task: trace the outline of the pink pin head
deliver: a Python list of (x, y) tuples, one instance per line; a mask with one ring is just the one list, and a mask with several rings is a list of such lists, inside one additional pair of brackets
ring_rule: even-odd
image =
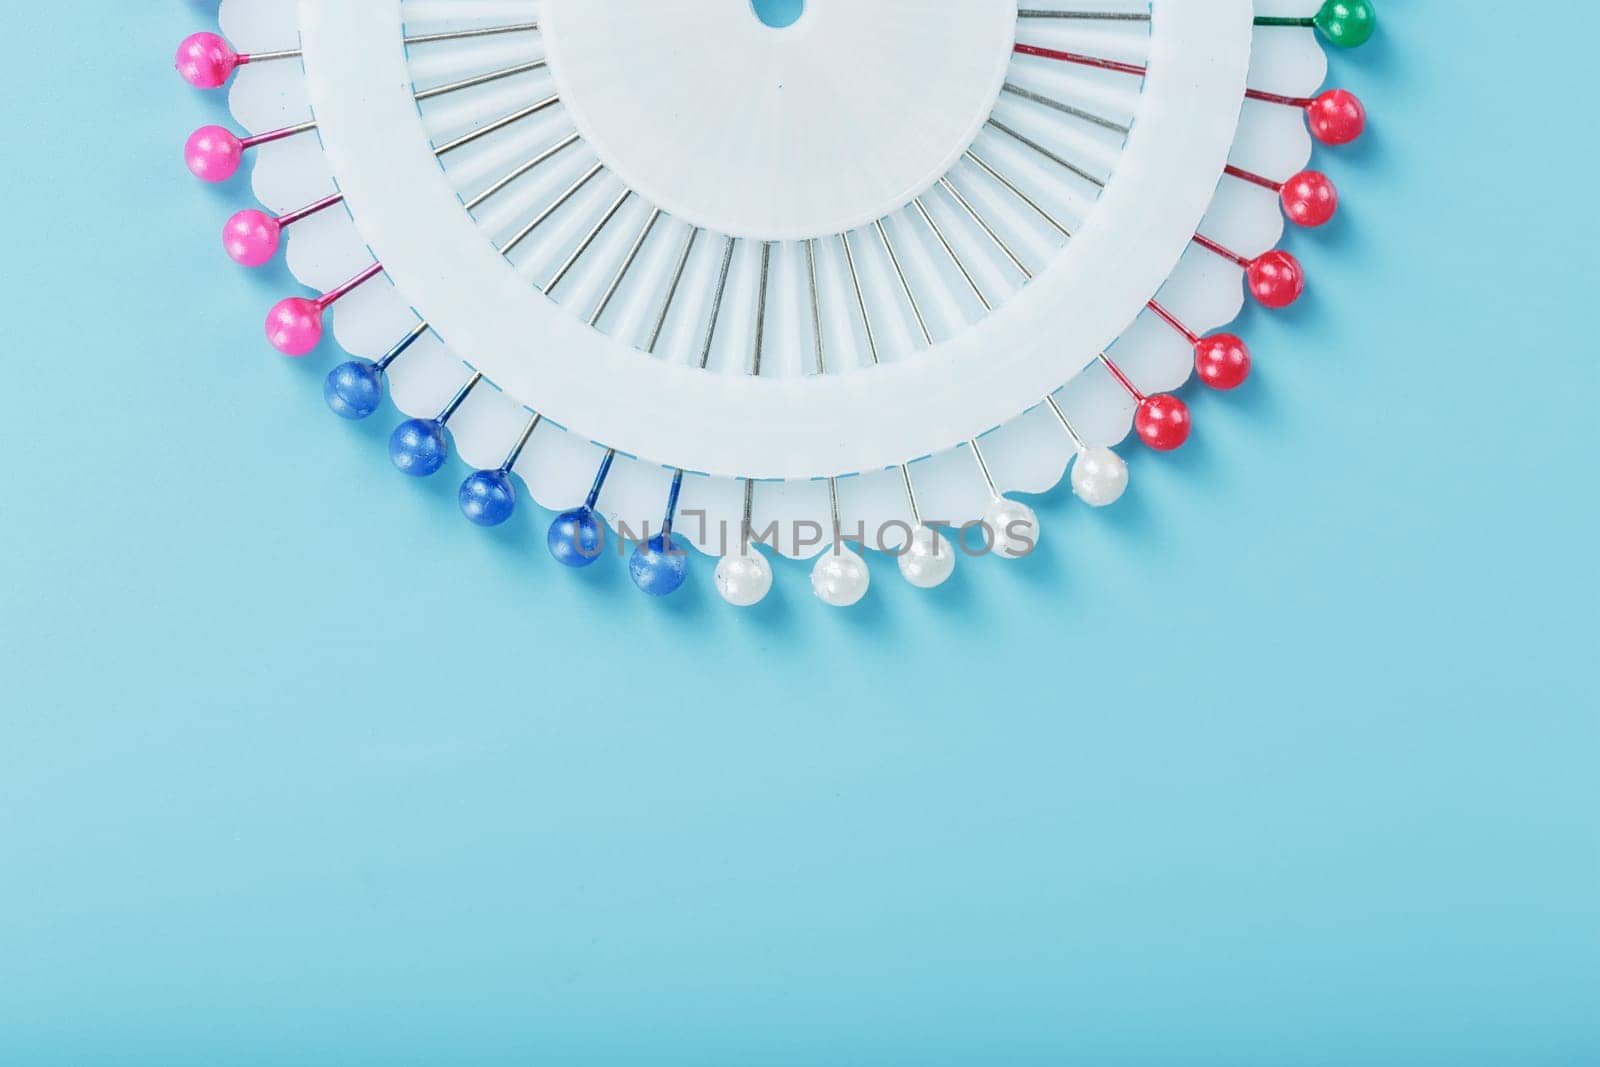
[(1363, 105), (1355, 95), (1343, 89), (1333, 89), (1315, 98), (1307, 108), (1310, 131), (1317, 140), (1327, 145), (1344, 145), (1361, 137), (1366, 125), (1366, 113)]
[(224, 228), (223, 241), (226, 252), (235, 262), (247, 267), (259, 267), (269, 262), (276, 255), (280, 242), (282, 226), (278, 219), (259, 210), (249, 209), (238, 212), (230, 218)]
[(324, 305), (321, 301), (299, 297), (292, 297), (283, 300), (273, 307), (266, 320), (266, 335), (273, 347), (284, 355), (298, 357), (308, 354), (318, 346), (322, 338)]
[(244, 148), (243, 142), (229, 130), (218, 126), (207, 126), (197, 129), (189, 138), (185, 147), (185, 160), (192, 173), (200, 179), (211, 182), (224, 182), (236, 173), (240, 165)]
[(1247, 265), (1247, 278), (1250, 291), (1257, 301), (1269, 308), (1284, 308), (1294, 303), (1304, 292), (1306, 283), (1303, 268), (1295, 257), (1283, 250), (1271, 250), (1257, 257)]
[(239, 64), (240, 58), (225, 39), (214, 33), (200, 32), (190, 36), (181, 43), (176, 53), (176, 68), (185, 81), (198, 89), (215, 89), (223, 86)]
[(1241, 338), (1228, 332), (1200, 339), (1195, 346), (1195, 364), (1197, 376), (1209, 387), (1224, 391), (1236, 388), (1248, 378), (1252, 365), (1249, 350)]
[(1180, 447), (1188, 440), (1192, 427), (1190, 412), (1184, 402), (1172, 395), (1156, 395), (1143, 398), (1139, 403), (1135, 418), (1135, 428), (1141, 439), (1150, 447), (1158, 451), (1171, 451)]
[(1330, 221), (1336, 213), (1339, 201), (1337, 189), (1332, 181), (1322, 173), (1308, 170), (1297, 174), (1284, 184), (1281, 193), (1281, 201), (1286, 215), (1292, 222), (1305, 227), (1319, 227)]

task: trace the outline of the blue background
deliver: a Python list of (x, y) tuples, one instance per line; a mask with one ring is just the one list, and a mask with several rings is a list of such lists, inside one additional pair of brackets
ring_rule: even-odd
[(109, 17), (21, 3), (8, 12), (4, 394), (0, 533), (0, 1062), (19, 1063), (489, 1062), (703, 1064), (1575, 1064), (1600, 1062), (1596, 544), (1593, 152), (1590, 69), (1572, 44), (1600, 33), (1594, 6), (1389, 3), (1379, 39), (1333, 63), (1376, 118), (1364, 144), (1318, 155), (1346, 193), (1347, 211), (1327, 233), (1290, 235), (1315, 287), (1292, 313), (1246, 315), (1259, 376), (1236, 397), (1191, 393), (1201, 431), (1181, 456), (1133, 453), (1135, 490), (1105, 515), (1049, 496), (1044, 550), (1024, 565), (972, 564), (933, 596), (908, 589), (880, 559), (869, 607), (840, 615), (811, 601), (803, 567), (781, 567), (775, 601), (751, 616), (723, 608), (700, 561), (690, 591), (666, 605), (636, 595), (619, 566), (563, 574), (545, 556), (535, 515), (491, 536), (464, 524), (450, 500), (460, 472), (412, 485), (391, 471), (382, 443), (392, 416), (354, 427), (329, 417), (318, 394), (327, 355), (296, 363), (268, 352), (258, 323), (289, 279), (232, 270), (216, 236), (246, 188), (203, 189), (185, 175), (178, 150), (188, 129), (222, 115), (221, 96), (187, 92), (169, 67), (174, 43), (210, 18), (200, 5), (151, 4)]

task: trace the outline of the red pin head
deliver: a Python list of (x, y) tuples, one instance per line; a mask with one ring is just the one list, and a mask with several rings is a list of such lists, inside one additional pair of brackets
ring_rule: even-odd
[(1306, 107), (1311, 132), (1316, 139), (1327, 145), (1341, 145), (1349, 143), (1360, 137), (1366, 127), (1366, 112), (1360, 100), (1353, 94), (1341, 88), (1325, 92), (1316, 98)]
[(183, 79), (196, 89), (215, 89), (223, 86), (240, 63), (240, 58), (223, 37), (213, 33), (201, 32), (190, 36), (181, 43), (176, 53), (176, 67)]
[(1319, 227), (1330, 221), (1335, 215), (1339, 201), (1337, 189), (1332, 181), (1323, 173), (1308, 170), (1291, 177), (1283, 186), (1280, 195), (1283, 208), (1287, 216), (1292, 222), (1305, 227)]
[(1195, 364), (1197, 376), (1209, 387), (1224, 391), (1236, 388), (1248, 378), (1252, 365), (1249, 351), (1243, 340), (1233, 334), (1223, 333), (1200, 339), (1195, 346)]
[(1250, 292), (1261, 305), (1274, 309), (1287, 307), (1300, 298), (1305, 288), (1304, 271), (1297, 259), (1287, 252), (1273, 249), (1248, 262), (1247, 279)]
[(1151, 448), (1160, 451), (1172, 451), (1182, 446), (1188, 439), (1192, 426), (1190, 414), (1186, 405), (1174, 395), (1153, 395), (1140, 400), (1135, 419), (1135, 428), (1141, 439)]

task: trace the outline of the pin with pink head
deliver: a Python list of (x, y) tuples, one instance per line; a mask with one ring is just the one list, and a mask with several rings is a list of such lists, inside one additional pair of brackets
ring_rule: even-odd
[(293, 224), (342, 201), (342, 194), (335, 194), (302, 208), (276, 217), (256, 209), (243, 210), (231, 217), (225, 225), (223, 233), (223, 242), (226, 252), (235, 262), (247, 267), (259, 267), (271, 261), (278, 251), (283, 230)]
[(247, 64), (282, 59), (299, 58), (300, 50), (292, 50), (246, 54), (236, 52), (224, 38), (212, 32), (198, 32), (184, 39), (179, 46), (176, 55), (176, 67), (182, 78), (193, 87), (208, 90), (216, 89), (225, 85), (236, 69)]
[(255, 209), (247, 209), (234, 214), (225, 225), (223, 233), (223, 244), (228, 255), (238, 264), (252, 268), (261, 266), (272, 260), (279, 248), (283, 226), (281, 219)]
[(209, 182), (224, 182), (235, 175), (241, 164), (244, 151), (257, 146), (284, 139), (315, 128), (315, 121), (301, 124), (243, 138), (223, 127), (213, 125), (203, 126), (192, 133), (186, 143), (184, 152), (186, 165), (196, 177)]
[(236, 173), (240, 165), (245, 146), (243, 140), (230, 131), (220, 126), (208, 125), (195, 130), (185, 144), (185, 161), (191, 173), (202, 180), (212, 182), (226, 181)]
[(375, 263), (348, 281), (316, 298), (294, 297), (284, 299), (274, 306), (268, 314), (265, 325), (266, 336), (273, 347), (286, 356), (299, 357), (308, 354), (320, 344), (322, 338), (324, 313), (328, 308), (363, 284), (382, 272), (382, 265)]
[(241, 63), (241, 57), (221, 35), (209, 32), (198, 32), (184, 39), (179, 46), (176, 55), (176, 67), (182, 78), (193, 87), (208, 90), (222, 87)]

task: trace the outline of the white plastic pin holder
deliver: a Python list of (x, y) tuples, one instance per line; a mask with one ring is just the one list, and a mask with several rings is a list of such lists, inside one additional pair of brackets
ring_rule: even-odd
[[(426, 1), (222, 0), (222, 34), (196, 34), (179, 49), (180, 72), (202, 89), (226, 85), (243, 135), (211, 126), (190, 137), (186, 158), (197, 177), (225, 180), (252, 154), (259, 209), (236, 214), (223, 236), (233, 260), (259, 266), (286, 244), (290, 269), (319, 296), (287, 298), (268, 316), (268, 339), (285, 355), (307, 356), (322, 346), (326, 318), (350, 358), (330, 372), (325, 393), (335, 413), (357, 419), (380, 411), (386, 391), (408, 416), (390, 444), (397, 467), (416, 475), (441, 470), (452, 448), (477, 470), (462, 486), (462, 511), (481, 526), (506, 521), (523, 487), (558, 516), (548, 542), (558, 561), (583, 567), (614, 550), (621, 530), (640, 534), (629, 571), (647, 593), (674, 592), (688, 573), (687, 545), (721, 556), (715, 586), (731, 604), (757, 604), (774, 585), (755, 535), (783, 556), (817, 555), (812, 587), (827, 604), (856, 603), (868, 588), (860, 547), (894, 552), (908, 582), (934, 589), (953, 575), (957, 537), (1008, 560), (1038, 544), (1039, 519), (1016, 495), (1047, 492), (1065, 477), (1089, 505), (1109, 506), (1128, 488), (1128, 469), (1112, 448), (1129, 430), (1158, 451), (1180, 447), (1192, 431), (1187, 407), (1173, 393), (1193, 372), (1215, 389), (1240, 387), (1252, 366), (1242, 339), (1212, 332), (1238, 314), (1244, 289), (1270, 308), (1292, 304), (1306, 283), (1298, 260), (1275, 248), (1285, 220), (1320, 226), (1338, 207), (1332, 181), (1306, 167), (1312, 137), (1339, 144), (1360, 135), (1366, 113), (1348, 92), (1316, 93), (1326, 69), (1318, 38), (1350, 46), (1372, 33), (1366, 2), (1110, 0), (1028, 11), (1007, 0), (971, 0), (932, 20), (910, 0), (804, 0), (794, 21), (777, 28), (746, 0), (689, 5), (508, 0), (462, 8)], [(239, 54), (229, 39), (276, 50)]]

